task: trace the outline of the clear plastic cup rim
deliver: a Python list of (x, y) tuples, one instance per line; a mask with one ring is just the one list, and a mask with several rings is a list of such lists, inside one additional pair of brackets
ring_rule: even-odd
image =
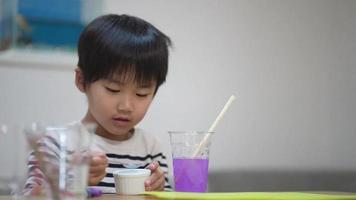
[(151, 171), (148, 169), (121, 169), (114, 171), (113, 174), (118, 177), (146, 177), (150, 175)]

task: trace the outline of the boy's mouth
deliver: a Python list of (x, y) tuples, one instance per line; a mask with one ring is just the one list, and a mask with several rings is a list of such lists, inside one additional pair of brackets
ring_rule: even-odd
[(128, 124), (130, 121), (128, 118), (120, 117), (115, 117), (114, 119), (113, 117), (113, 121), (116, 122), (114, 123), (120, 126), (124, 126)]
[(127, 118), (121, 117), (112, 118), (116, 121), (131, 121)]

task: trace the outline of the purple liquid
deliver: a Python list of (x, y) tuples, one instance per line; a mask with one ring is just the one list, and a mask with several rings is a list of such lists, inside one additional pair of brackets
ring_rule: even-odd
[(173, 161), (174, 170), (175, 190), (182, 192), (206, 192), (207, 188), (208, 172), (208, 159), (199, 159), (179, 158), (174, 158)]

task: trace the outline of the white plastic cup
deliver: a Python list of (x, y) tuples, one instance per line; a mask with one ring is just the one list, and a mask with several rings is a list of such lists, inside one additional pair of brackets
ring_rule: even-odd
[(151, 171), (147, 169), (121, 169), (113, 172), (115, 183), (116, 192), (117, 194), (128, 195), (134, 195), (143, 194), (145, 191), (145, 187), (144, 183), (149, 177), (151, 173)]

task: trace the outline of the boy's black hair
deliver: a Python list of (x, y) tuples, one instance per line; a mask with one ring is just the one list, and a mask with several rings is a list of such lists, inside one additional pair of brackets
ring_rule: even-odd
[(156, 91), (161, 84), (165, 81), (168, 69), (168, 48), (171, 44), (170, 39), (151, 24), (139, 18), (131, 16), (125, 15), (108, 14), (99, 17), (88, 24), (80, 36), (78, 44), (78, 54), (79, 58), (78, 65), (82, 72), (84, 77), (84, 84), (86, 85), (101, 79), (127, 78), (128, 75), (134, 75), (134, 80), (139, 84), (149, 84), (156, 81)]

